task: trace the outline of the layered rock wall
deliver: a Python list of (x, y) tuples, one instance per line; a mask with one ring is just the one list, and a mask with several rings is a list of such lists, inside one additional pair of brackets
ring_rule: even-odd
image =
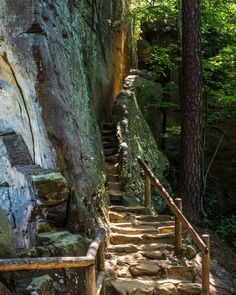
[[(142, 91), (138, 91), (139, 88), (144, 89), (148, 83), (155, 83), (148, 80), (148, 79), (152, 78), (145, 74), (145, 79), (139, 76), (143, 74), (141, 71), (132, 70), (130, 75), (125, 80), (124, 87), (118, 96), (113, 109), (114, 114), (114, 118), (117, 124), (117, 132), (119, 139), (119, 152), (121, 165), (120, 170), (120, 174), (121, 180), (126, 192), (143, 201), (143, 172), (138, 163), (137, 158), (140, 157), (144, 160), (150, 161), (152, 169), (163, 185), (170, 191), (170, 187), (165, 178), (165, 174), (168, 169), (168, 162), (164, 154), (158, 150), (155, 140), (148, 125), (147, 124), (140, 109), (138, 101), (142, 95)], [(165, 208), (165, 203), (154, 189), (153, 194), (154, 206), (159, 212)]]
[[(101, 199), (104, 194), (104, 183), (105, 179), (102, 149), (99, 126), (104, 120), (108, 120), (114, 93), (120, 88), (124, 73), (128, 65), (128, 61), (123, 58), (124, 51), (128, 50), (127, 42), (129, 33), (129, 26), (119, 20), (127, 7), (127, 1), (86, 0), (61, 1), (57, 0), (24, 0), (14, 1), (0, 1), (0, 99), (1, 103), (0, 118), (1, 160), (9, 175), (2, 169), (0, 173), (0, 192), (2, 201), (1, 205), (14, 227), (18, 229), (17, 219), (21, 228), (25, 226), (23, 218), (38, 201), (37, 187), (32, 184), (32, 178), (60, 171), (66, 179), (70, 188), (70, 198), (66, 207), (58, 211), (66, 213), (61, 218), (69, 216), (71, 229), (77, 231), (88, 230), (85, 225), (84, 219), (89, 218), (93, 225), (95, 212), (102, 203)], [(6, 147), (5, 142), (10, 133), (20, 138), (21, 145), (13, 142), (8, 145), (12, 153), (5, 153)], [(24, 202), (20, 215), (16, 220), (15, 208)], [(12, 163), (15, 153), (19, 153), (17, 163)], [(28, 157), (21, 156), (22, 144)], [(56, 215), (52, 208), (51, 216)], [(39, 173), (38, 168), (45, 170)], [(62, 204), (46, 204), (49, 206)], [(114, 76), (114, 70), (119, 71)], [(49, 192), (45, 192), (41, 199)], [(51, 182), (55, 184), (55, 178)]]

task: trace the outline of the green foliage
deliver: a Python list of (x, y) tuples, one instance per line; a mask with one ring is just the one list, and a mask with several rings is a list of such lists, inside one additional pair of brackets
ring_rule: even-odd
[(217, 230), (218, 235), (223, 238), (225, 239), (232, 245), (236, 248), (236, 215), (232, 215), (228, 216), (225, 216), (221, 217), (220, 222), (219, 228)]
[(146, 22), (153, 23), (157, 21), (162, 22), (164, 31), (176, 31), (178, 27), (177, 25), (178, 21), (178, 0), (164, 0), (160, 1), (146, 0), (131, 0), (131, 8), (130, 12), (132, 17), (134, 21), (136, 37), (138, 38), (141, 31), (140, 27), (142, 22)]
[(177, 69), (179, 60), (179, 48), (177, 44), (175, 44), (171, 43), (165, 47), (162, 47), (158, 45), (152, 46), (150, 48), (150, 69), (156, 73), (158, 78), (162, 76), (166, 76), (166, 73), (173, 70)]
[(154, 22), (158, 20), (162, 20), (163, 21), (169, 25), (169, 29), (176, 24), (176, 22), (178, 15), (178, 1), (176, 0), (165, 0), (159, 1), (137, 0), (132, 0), (131, 9), (131, 13), (133, 17), (137, 20), (141, 21)]
[(230, 119), (234, 117), (235, 112), (236, 100), (236, 48), (235, 44), (236, 40), (236, 4), (234, 0), (203, 0), (202, 5), (202, 37), (203, 59), (203, 82), (205, 97), (207, 97), (207, 105), (214, 106), (215, 104), (216, 110), (210, 113), (208, 111), (209, 107), (206, 108), (206, 112), (205, 128), (210, 127), (218, 128), (219, 124), (229, 122), (230, 124)]
[(217, 220), (216, 219), (212, 220), (212, 219), (208, 217), (204, 217), (202, 220), (201, 225), (217, 233), (217, 235), (225, 240), (236, 249), (236, 215), (232, 214), (232, 215), (223, 216), (219, 216)]
[(220, 102), (226, 103), (228, 104), (236, 101), (236, 45), (228, 45), (223, 48), (218, 54), (213, 57), (208, 58), (203, 60), (203, 69), (204, 67), (203, 76), (205, 84), (205, 90), (207, 94), (216, 98)]
[(211, 57), (217, 55), (219, 51), (223, 49), (228, 44), (234, 44), (236, 40), (236, 4), (234, 0), (202, 0), (202, 25), (203, 45), (203, 49), (204, 57)]
[[(202, 0), (202, 49), (203, 81), (205, 114), (204, 129), (217, 128), (222, 132), (230, 124), (235, 116), (236, 108), (236, 0)], [(180, 0), (132, 0), (132, 6), (131, 15), (136, 25), (137, 38), (141, 32), (141, 23), (149, 23), (149, 27), (155, 27), (161, 36), (168, 33), (166, 40), (154, 45), (150, 46), (149, 53), (150, 58), (146, 68), (155, 72), (157, 79), (161, 84), (162, 88), (162, 93), (158, 92), (158, 96), (153, 95), (147, 88), (147, 95), (143, 95), (142, 104), (142, 109), (159, 108), (171, 109), (169, 108), (179, 108), (171, 102), (171, 98), (178, 93), (170, 74), (178, 70), (181, 49), (179, 36)], [(203, 220), (204, 225), (215, 230), (220, 236), (236, 247), (236, 218), (234, 214), (226, 217), (220, 215), (215, 221), (215, 208), (220, 197), (207, 190), (207, 196), (204, 200), (205, 209), (209, 217)], [(170, 122), (165, 131), (160, 137), (171, 139), (178, 137), (180, 132), (180, 127)], [(218, 182), (214, 180), (213, 185)], [(207, 184), (211, 176), (209, 175)]]
[(161, 138), (168, 138), (172, 136), (179, 136), (181, 131), (181, 127), (179, 125), (175, 125), (177, 126), (167, 127), (166, 130), (165, 134), (160, 135), (163, 137)]

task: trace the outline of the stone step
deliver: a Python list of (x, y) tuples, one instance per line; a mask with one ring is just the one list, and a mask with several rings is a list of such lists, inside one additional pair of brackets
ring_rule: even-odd
[(104, 129), (101, 131), (102, 135), (115, 135), (116, 137), (116, 129)]
[(105, 156), (105, 159), (107, 163), (109, 163), (114, 164), (119, 163), (119, 158), (118, 154), (114, 154), (114, 155)]
[(113, 233), (123, 234), (134, 235), (147, 233), (148, 234), (156, 234), (158, 233), (158, 229), (150, 229), (134, 228), (126, 228), (128, 227), (124, 228), (115, 226), (111, 226), (110, 229)]
[(117, 194), (121, 193), (122, 189), (122, 184), (119, 182), (107, 182), (107, 184), (106, 184), (108, 188), (110, 191), (111, 194), (112, 192), (113, 191), (117, 192)]
[(150, 252), (166, 250), (167, 251), (172, 251), (174, 248), (174, 246), (170, 244), (166, 244), (159, 242), (161, 243), (155, 244), (141, 244), (135, 245), (131, 243), (129, 244), (113, 245), (109, 245), (107, 251), (108, 251), (106, 255), (114, 254), (119, 255), (124, 255), (128, 253), (136, 253), (140, 251), (150, 251)]
[(125, 234), (110, 233), (110, 243), (114, 245), (123, 244), (133, 243), (133, 244), (162, 243), (173, 244), (174, 240), (174, 235), (172, 234), (147, 234), (127, 235), (129, 234), (123, 235)]
[(148, 228), (156, 229), (160, 227), (165, 227), (165, 226), (169, 227), (170, 226), (174, 226), (174, 221), (168, 221), (150, 222), (143, 222), (136, 221), (132, 222), (128, 222), (112, 223), (109, 225), (114, 226), (125, 228), (127, 227), (138, 228), (145, 228), (150, 229)]
[(193, 282), (195, 277), (195, 272), (194, 268), (182, 265), (174, 266), (176, 265), (171, 265), (169, 261), (163, 260), (165, 261), (159, 260), (138, 260), (138, 262), (134, 263), (118, 259), (108, 260), (106, 262), (106, 273), (113, 276), (117, 277), (121, 277), (125, 278), (130, 277), (149, 280), (150, 279), (154, 280), (165, 279), (174, 279), (181, 280), (187, 282)]
[(103, 123), (102, 128), (103, 130), (107, 130), (114, 129), (112, 130), (116, 129), (116, 124), (114, 123)]
[(116, 147), (114, 148), (104, 148), (104, 153), (106, 157), (107, 157), (117, 154), (117, 148)]
[(110, 200), (110, 201), (121, 202), (122, 202), (123, 198), (123, 194), (119, 191), (110, 190), (112, 191), (107, 191), (109, 192)]
[(143, 207), (139, 206), (141, 207), (132, 207), (116, 206), (110, 206), (109, 209), (111, 212), (126, 213), (144, 214), (151, 214), (152, 212), (149, 208)]
[(106, 170), (108, 174), (112, 174), (116, 175), (119, 174), (119, 165), (117, 164), (110, 164), (106, 163), (105, 168), (106, 166)]
[(130, 265), (128, 269), (129, 269), (130, 274), (134, 277), (139, 277), (139, 278), (144, 276), (151, 277), (154, 279), (177, 279), (187, 281), (193, 281), (195, 276), (195, 274), (194, 267), (183, 265), (170, 265), (172, 264), (165, 262), (167, 261), (161, 261), (148, 260), (144, 261), (138, 261)]
[[(109, 214), (110, 222), (118, 223), (116, 222), (122, 223), (120, 222), (125, 223), (129, 222), (134, 223), (152, 222), (156, 223), (163, 222), (173, 222), (173, 217), (171, 220), (171, 216), (167, 215), (135, 215), (139, 213), (133, 212), (127, 212), (123, 213), (120, 211), (114, 212), (116, 211), (109, 211)], [(138, 207), (123, 207), (126, 208), (136, 208), (140, 208)], [(122, 196), (123, 195), (119, 196), (122, 197)], [(132, 213), (137, 213), (135, 214)]]
[(165, 221), (171, 221), (175, 219), (172, 216), (168, 215), (160, 214), (162, 215), (144, 215), (136, 216), (136, 220), (140, 222), (148, 222)]
[(201, 295), (201, 285), (199, 284), (187, 282), (183, 282), (180, 280), (161, 280), (155, 281), (151, 280), (131, 279), (108, 279), (106, 282), (108, 286), (108, 290), (111, 289), (109, 295), (135, 295), (133, 294), (142, 295), (152, 295), (156, 294), (165, 295)]
[(110, 182), (119, 182), (120, 176), (119, 178), (119, 174), (107, 174), (107, 180)]
[[(126, 264), (130, 264), (134, 263), (135, 260), (143, 261), (148, 260), (159, 260), (157, 261), (163, 260), (167, 260), (169, 255), (170, 257), (172, 256), (172, 252), (162, 249), (157, 249), (159, 250), (145, 251), (147, 250), (141, 251), (139, 250), (135, 252), (131, 253), (113, 253), (111, 252), (106, 254), (107, 261), (116, 261), (114, 262), (120, 265)], [(168, 252), (168, 256), (167, 255)]]
[(118, 148), (117, 142), (113, 141), (103, 141), (103, 145), (104, 149), (111, 148)]
[(174, 226), (168, 226), (156, 228), (135, 228), (129, 227), (131, 228), (125, 227), (111, 226), (110, 228), (113, 233), (126, 234), (132, 235), (141, 234), (147, 234), (170, 233), (174, 233)]
[(116, 144), (117, 146), (117, 138), (115, 134), (112, 134), (108, 135), (102, 135), (102, 142), (111, 142)]

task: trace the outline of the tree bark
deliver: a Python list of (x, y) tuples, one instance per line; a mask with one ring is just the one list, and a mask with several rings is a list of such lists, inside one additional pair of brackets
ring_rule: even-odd
[(181, 129), (181, 149), (180, 172), (180, 193), (183, 200), (183, 208), (189, 219), (196, 223), (199, 222), (201, 214), (201, 190), (202, 180), (201, 176), (202, 136), (202, 96), (201, 61), (201, 48), (200, 25), (200, 0), (182, 0), (182, 68), (181, 91), (181, 112), (182, 116)]

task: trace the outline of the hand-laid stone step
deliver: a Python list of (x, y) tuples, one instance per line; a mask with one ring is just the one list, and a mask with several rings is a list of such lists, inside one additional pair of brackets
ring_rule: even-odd
[(107, 176), (107, 180), (110, 182), (119, 182), (120, 176), (119, 178), (119, 174), (108, 174)]
[(115, 123), (103, 123), (102, 128), (104, 130), (106, 130), (115, 129), (116, 127)]
[(111, 134), (109, 135), (102, 135), (102, 142), (112, 142), (117, 144), (117, 138), (115, 134)]
[(113, 233), (126, 234), (132, 235), (132, 234), (136, 235), (137, 234), (150, 234), (167, 233), (171, 233), (175, 232), (172, 230), (174, 230), (173, 226), (169, 227), (151, 228), (135, 228), (129, 227), (131, 228), (125, 227), (111, 226), (110, 228)]
[[(167, 215), (136, 215), (140, 213), (136, 212), (125, 212), (125, 210), (122, 214), (122, 210), (114, 212), (113, 208), (111, 206), (110, 208), (109, 214), (110, 222), (128, 222), (128, 221), (133, 223), (138, 222), (167, 222), (173, 222), (173, 218), (171, 216)], [(132, 208), (140, 208), (141, 207), (123, 207), (124, 208), (131, 208), (130, 210), (132, 210)], [(142, 207), (141, 208), (146, 208), (143, 210), (151, 210), (144, 207)]]
[(111, 148), (104, 148), (104, 153), (106, 157), (109, 156), (117, 154), (117, 148), (115, 147)]
[[(117, 201), (121, 202), (123, 198), (123, 195), (121, 191), (119, 189), (119, 191), (112, 189), (113, 190), (108, 190), (109, 195), (110, 199), (110, 201)], [(119, 218), (118, 216), (117, 218)]]
[(130, 235), (125, 235), (113, 233), (111, 233), (110, 236), (110, 243), (114, 245), (131, 243), (135, 243), (139, 244), (143, 243), (167, 243), (172, 244), (174, 240), (174, 235), (172, 234), (150, 234)]
[(150, 276), (154, 278), (152, 279), (177, 279), (187, 281), (193, 281), (195, 274), (194, 267), (185, 266), (181, 265), (176, 265), (178, 266), (168, 264), (164, 261), (150, 261), (146, 260), (148, 261), (143, 261), (135, 263), (129, 267), (129, 271), (132, 276), (137, 277), (146, 276)]
[(104, 129), (101, 131), (102, 135), (109, 135), (111, 134), (114, 135), (112, 134), (116, 135), (116, 129)]
[(160, 251), (156, 250), (158, 251), (142, 251), (140, 252), (142, 256), (148, 259), (153, 260), (166, 260), (167, 258), (167, 256), (165, 252), (158, 250)]
[(151, 229), (149, 228), (156, 229), (160, 227), (167, 227), (172, 226), (174, 225), (174, 221), (168, 221), (150, 222), (143, 222), (133, 221), (135, 222), (130, 222), (110, 223), (111, 226), (115, 226), (124, 228), (127, 227), (140, 228), (144, 228)]
[(148, 284), (141, 282), (137, 280), (136, 281), (132, 280), (128, 281), (124, 280), (113, 280), (109, 283), (111, 284), (112, 292), (111, 294), (128, 295), (135, 295), (133, 294), (142, 295), (153, 295), (154, 293), (154, 288), (153, 284)]
[(165, 221), (170, 221), (174, 220), (174, 217), (169, 215), (144, 215), (140, 216), (136, 216), (136, 220), (142, 222), (148, 222)]
[(196, 283), (180, 283), (177, 288), (178, 294), (181, 295), (200, 295), (202, 290), (202, 286), (200, 284)]
[(108, 174), (119, 174), (119, 165), (117, 164), (108, 164), (108, 163), (105, 165), (106, 171)]
[(116, 155), (105, 156), (105, 159), (107, 163), (115, 164), (119, 162), (118, 156), (119, 158), (118, 154), (114, 154)]
[(115, 141), (103, 141), (103, 145), (104, 149), (111, 148), (117, 148), (117, 142)]
[[(129, 266), (134, 264), (134, 263), (146, 261), (158, 261), (163, 264), (164, 263), (173, 263), (172, 261), (168, 259), (168, 256), (169, 255), (171, 255), (171, 252), (168, 252), (168, 255), (166, 251), (164, 250), (158, 250), (156, 251), (141, 251), (130, 253), (125, 253), (118, 255), (116, 253), (112, 253), (111, 252), (109, 256), (107, 256), (106, 265), (106, 269), (117, 266), (117, 265), (122, 266)], [(148, 258), (151, 257), (151, 259)]]
[[(109, 218), (111, 222), (121, 221), (125, 220), (126, 216), (125, 214), (121, 214), (116, 212), (109, 212)], [(122, 198), (122, 195), (119, 196)], [(111, 193), (110, 196), (111, 198)]]
[(172, 251), (174, 248), (174, 246), (170, 244), (158, 243), (157, 245), (156, 243), (152, 244), (141, 244), (135, 245), (131, 243), (129, 244), (113, 245), (109, 245), (107, 251), (109, 252), (106, 254), (110, 255), (110, 253), (114, 253), (117, 255), (125, 255), (125, 253), (135, 253), (139, 251), (161, 251), (165, 250), (168, 251)]
[(197, 295), (201, 294), (201, 285), (194, 283), (183, 283), (177, 280), (164, 280), (156, 282), (156, 281), (149, 280), (117, 279), (111, 279), (110, 282), (112, 295), (170, 295)]
[(113, 189), (113, 191), (117, 191), (119, 193), (122, 189), (122, 184), (119, 182), (107, 182), (107, 185), (108, 189), (112, 191)]
[(110, 211), (117, 212), (127, 213), (144, 214), (151, 214), (151, 210), (149, 208), (143, 207), (132, 207), (116, 206), (111, 206), (109, 207)]

